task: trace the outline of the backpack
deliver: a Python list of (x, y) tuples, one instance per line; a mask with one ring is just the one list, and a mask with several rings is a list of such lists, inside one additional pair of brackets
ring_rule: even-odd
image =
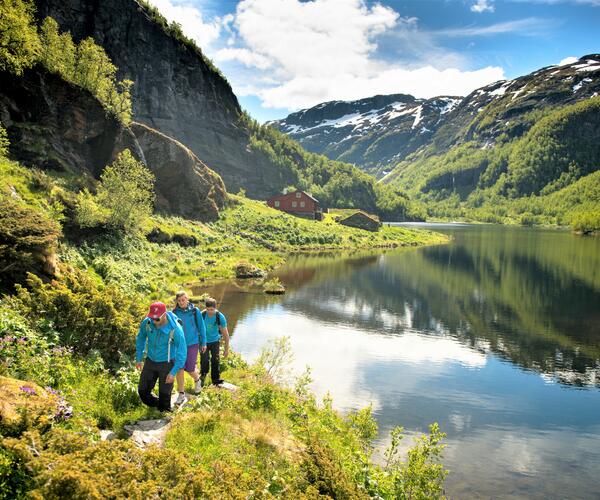
[[(171, 346), (174, 340), (174, 329), (170, 329), (167, 350), (167, 363), (171, 360), (170, 354)], [(147, 357), (149, 333), (150, 331), (150, 321), (147, 321), (145, 325), (147, 337), (146, 340), (144, 352), (143, 357)], [(181, 319), (177, 318), (177, 322), (183, 329), (183, 323)]]
[[(220, 312), (217, 310), (215, 311), (216, 323), (217, 327), (220, 328), (221, 324), (220, 316)], [(205, 310), (204, 309), (201, 313), (203, 320), (205, 320), (207, 316), (207, 311)]]
[[(198, 322), (197, 315), (196, 311), (200, 311), (198, 307), (192, 304), (194, 311), (194, 315), (193, 313), (194, 319), (194, 321), (198, 332), (200, 333), (201, 330), (200, 329)], [(174, 314), (177, 308), (178, 307), (176, 307), (172, 310)], [(178, 317), (178, 321), (181, 323), (179, 324), (183, 324), (181, 320)], [(205, 316), (203, 314), (203, 320)]]

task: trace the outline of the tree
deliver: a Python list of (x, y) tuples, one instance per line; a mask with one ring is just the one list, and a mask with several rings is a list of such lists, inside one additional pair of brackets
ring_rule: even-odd
[(155, 196), (153, 191), (154, 175), (141, 163), (135, 159), (129, 150), (125, 149), (110, 166), (107, 166), (101, 176), (96, 195), (92, 195), (86, 189), (78, 195), (76, 213), (76, 220), (83, 227), (105, 226), (110, 229), (128, 232), (138, 232), (143, 226), (145, 221), (151, 214), (153, 209)]
[(34, 5), (24, 0), (0, 0), (0, 70), (11, 72), (20, 76), (24, 70), (32, 66), (38, 60), (41, 47), (36, 27), (34, 23)]

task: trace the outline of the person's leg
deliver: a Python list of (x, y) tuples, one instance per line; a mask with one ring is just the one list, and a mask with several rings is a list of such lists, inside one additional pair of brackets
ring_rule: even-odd
[(173, 367), (173, 362), (164, 362), (160, 363), (159, 384), (159, 388), (158, 409), (161, 411), (171, 411), (171, 396), (173, 388), (174, 383), (166, 384), (166, 378), (169, 373)]
[(159, 399), (151, 393), (159, 376), (154, 363), (146, 358), (140, 377), (138, 388), (138, 393), (143, 403), (150, 407), (157, 407), (159, 403)]
[(182, 370), (179, 370), (176, 376), (177, 385), (177, 389), (180, 393), (184, 392), (185, 383), (184, 374), (184, 369), (180, 369)]
[(211, 352), (211, 379), (213, 384), (218, 384), (221, 382), (220, 375), (220, 341), (215, 342), (210, 344), (212, 344), (210, 348)]
[(207, 349), (203, 352), (201, 353), (200, 358), (201, 363), (200, 364), (201, 368), (200, 373), (200, 377), (203, 384), (204, 382), (205, 378), (208, 373), (209, 369), (210, 357), (210, 350), (209, 345), (211, 344), (207, 344)]

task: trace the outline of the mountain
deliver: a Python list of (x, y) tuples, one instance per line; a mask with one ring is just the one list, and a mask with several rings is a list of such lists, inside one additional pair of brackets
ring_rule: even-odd
[(385, 175), (398, 163), (424, 146), (429, 154), (438, 154), (457, 144), (475, 140), (483, 147), (490, 147), (499, 136), (519, 137), (532, 125), (529, 113), (571, 104), (600, 93), (600, 56), (592, 53), (571, 64), (544, 68), (528, 75), (511, 80), (499, 81), (476, 90), (464, 98), (443, 96), (430, 99), (419, 99), (403, 94), (380, 96), (348, 102), (334, 101), (320, 104), (312, 108), (296, 112), (281, 120), (269, 123), (296, 140), (309, 151), (324, 154), (330, 158), (353, 163), (362, 169), (377, 176)]
[(142, 1), (130, 0), (36, 0), (37, 14), (40, 21), (48, 15), (57, 21), (62, 31), (69, 31), (76, 42), (90, 36), (104, 49), (118, 69), (118, 77), (133, 80), (132, 97), (133, 119), (155, 129), (187, 146), (207, 165), (221, 175), (229, 191), (235, 192), (243, 187), (249, 196), (265, 198), (294, 182), (294, 178), (282, 177), (279, 166), (264, 154), (250, 147), (251, 135), (236, 97), (227, 81), (195, 44), (184, 36), (177, 25), (169, 25), (156, 10)]
[(131, 92), (133, 117), (135, 121), (149, 126), (189, 147), (200, 160), (219, 174), (230, 192), (244, 191), (251, 198), (265, 199), (292, 186), (317, 193), (324, 206), (360, 208), (373, 212), (388, 220), (400, 220), (421, 218), (404, 195), (396, 188), (377, 186), (373, 179), (351, 165), (332, 161), (323, 156), (311, 155), (279, 131), (256, 123), (242, 110), (227, 80), (194, 43), (183, 34), (179, 25), (167, 22), (156, 9), (142, 0), (36, 0), (38, 23), (48, 16), (56, 20), (61, 30), (70, 32), (76, 42), (89, 37), (104, 49), (118, 70), (117, 78), (134, 81)]
[(438, 97), (431, 99), (419, 99), (402, 93), (384, 96), (380, 95), (356, 101), (334, 101), (320, 104), (312, 108), (291, 114), (285, 119), (268, 123), (298, 141), (307, 150), (325, 155), (332, 159), (356, 164), (362, 169), (377, 176), (386, 174), (386, 168), (399, 161), (429, 142), (432, 136), (445, 121), (445, 116), (460, 103), (461, 97)]

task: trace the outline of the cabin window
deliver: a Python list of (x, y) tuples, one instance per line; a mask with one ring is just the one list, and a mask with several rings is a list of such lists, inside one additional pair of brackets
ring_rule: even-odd
[(305, 207), (305, 202), (303, 201), (300, 202), (300, 207)]
[(275, 201), (274, 203), (274, 207), (279, 208), (280, 206), (280, 201)]
[(301, 197), (301, 193), (299, 192), (296, 193), (296, 198), (300, 198)]
[(297, 203), (298, 202), (294, 201), (292, 203), (292, 208), (296, 208), (297, 207)]

